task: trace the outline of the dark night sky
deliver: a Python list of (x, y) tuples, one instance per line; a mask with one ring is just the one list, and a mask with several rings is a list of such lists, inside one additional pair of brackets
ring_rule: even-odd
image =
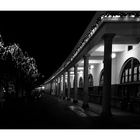
[(96, 12), (86, 11), (41, 11), (14, 11), (2, 12), (2, 10), (0, 13), (1, 20), (0, 21), (0, 32), (2, 35), (5, 45), (15, 43), (19, 43), (21, 48), (29, 53), (29, 55), (35, 58), (40, 72), (45, 75), (46, 79), (50, 77), (61, 65), (73, 49), (80, 38), (82, 34), (91, 20), (95, 13)]

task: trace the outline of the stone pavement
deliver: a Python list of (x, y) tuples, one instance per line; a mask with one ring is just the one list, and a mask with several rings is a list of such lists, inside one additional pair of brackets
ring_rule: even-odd
[(111, 108), (112, 116), (110, 119), (106, 119), (101, 117), (102, 106), (94, 103), (89, 103), (89, 109), (85, 110), (83, 110), (82, 106), (83, 102), (80, 100), (79, 99), (77, 104), (75, 104), (73, 103), (71, 98), (71, 101), (62, 100), (58, 99), (59, 101), (64, 102), (69, 106), (71, 110), (75, 112), (77, 114), (82, 116), (83, 117), (87, 117), (87, 116), (91, 118), (91, 126), (88, 128), (105, 129), (140, 129), (140, 114), (133, 113), (125, 111), (119, 110), (121, 109), (113, 108), (113, 107)]
[[(103, 120), (100, 115), (102, 110), (102, 106), (97, 104), (91, 103), (89, 103), (89, 109), (85, 110), (82, 109), (82, 103), (84, 103), (80, 100), (79, 99), (77, 104), (73, 104), (71, 101), (71, 104), (77, 108), (80, 108), (77, 110), (79, 110), (92, 118), (101, 118), (101, 123), (105, 125), (101, 125), (100, 124), (99, 122), (99, 128), (123, 128), (127, 129), (128, 128), (130, 129), (134, 128), (136, 129), (140, 129), (140, 114), (133, 113), (120, 110), (120, 109), (115, 108), (111, 108), (112, 114), (112, 119), (110, 120)], [(112, 125), (110, 124), (111, 122), (112, 124)]]
[(85, 114), (80, 112), (81, 115), (77, 114), (77, 110), (76, 112), (72, 111), (69, 107), (69, 104), (62, 101), (60, 101), (55, 97), (50, 95), (46, 95), (40, 99), (34, 100), (29, 102), (25, 104), (23, 101), (15, 100), (11, 100), (6, 104), (4, 109), (0, 111), (1, 115), (0, 116), (0, 129), (82, 129), (91, 128), (91, 121), (88, 117), (84, 117)]
[[(112, 107), (111, 110), (113, 116), (140, 116), (139, 114), (129, 112), (123, 111), (119, 109), (115, 108)], [(93, 112), (97, 114), (98, 114), (98, 116), (101, 114), (102, 110), (102, 106), (98, 104), (93, 103), (89, 103), (89, 110), (87, 111)], [(78, 105), (82, 107), (82, 103), (84, 103), (80, 100), (77, 101), (79, 102)]]
[(140, 115), (133, 114), (126, 112), (121, 111), (113, 108), (112, 110), (113, 114), (112, 118), (108, 119), (103, 118), (100, 116), (101, 110), (101, 106), (96, 104), (91, 103), (89, 104), (90, 108), (88, 110), (84, 110), (82, 107), (82, 100), (81, 102), (80, 100), (78, 104), (75, 104), (71, 101), (64, 100), (54, 96), (50, 95), (45, 95), (43, 98), (29, 102), (25, 104), (24, 102), (20, 101), (12, 101), (8, 103), (3, 111), (1, 109), (0, 122), (0, 128), (2, 129), (6, 128), (11, 129), (15, 128), (18, 129), (129, 129), (136, 128), (140, 129)]
[[(100, 116), (100, 115), (102, 111), (102, 106), (98, 104), (93, 103), (89, 103), (89, 109), (85, 110), (82, 108), (83, 101), (80, 100), (79, 99), (77, 104), (72, 103), (72, 99), (69, 101), (64, 100), (60, 99), (57, 100), (62, 101), (70, 105), (72, 105), (76, 107), (77, 109), (78, 107), (80, 111), (85, 113), (90, 116)], [(136, 117), (140, 116), (140, 114), (133, 113), (125, 111), (119, 110), (121, 109), (113, 108), (112, 106), (111, 111), (113, 116), (124, 116), (122, 117), (127, 116), (127, 117), (130, 116)]]

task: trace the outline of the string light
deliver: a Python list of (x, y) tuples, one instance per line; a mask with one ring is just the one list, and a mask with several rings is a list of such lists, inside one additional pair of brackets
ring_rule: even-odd
[(126, 22), (131, 21), (140, 22), (140, 13), (136, 13), (132, 12), (133, 13), (127, 12), (129, 13), (125, 12), (108, 12), (106, 13), (101, 15), (96, 21), (95, 25), (93, 26), (92, 27), (89, 32), (80, 44), (81, 44), (78, 48), (76, 52), (72, 55), (71, 59), (69, 60), (67, 64), (63, 69), (71, 62), (72, 62), (74, 58), (78, 55), (80, 51), (86, 44), (89, 40), (95, 33), (99, 27), (102, 22), (106, 21), (110, 22), (108, 21), (121, 21)]
[[(138, 21), (140, 21), (140, 15), (139, 17), (135, 15), (137, 14), (131, 13), (116, 13), (118, 14), (111, 13), (113, 14), (109, 13), (106, 13), (104, 16), (104, 14), (99, 17), (96, 21), (96, 23), (92, 30), (90, 32), (87, 36), (87, 38), (86, 36), (81, 44), (82, 44), (82, 47), (80, 45), (80, 49), (81, 47), (82, 49), (85, 45), (93, 35), (99, 26), (99, 24), (103, 21), (108, 20), (106, 21), (114, 20), (118, 21), (119, 20), (124, 20), (122, 21), (128, 20), (132, 20), (133, 17), (133, 20)], [(78, 53), (79, 53), (79, 50), (77, 54), (77, 51), (76, 54), (73, 55), (75, 58)], [(119, 19), (122, 17), (123, 17), (123, 19)], [(74, 59), (73, 57), (71, 61)]]
[(10, 56), (11, 60), (11, 61), (17, 69), (20, 69), (26, 76), (24, 77), (29, 77), (34, 78), (38, 77), (39, 74), (38, 71), (35, 59), (33, 57), (29, 57), (26, 52), (26, 54), (23, 53), (23, 52), (19, 46), (20, 45), (15, 44), (8, 46), (4, 46), (3, 47), (4, 43), (0, 43), (0, 59), (3, 61), (8, 61)]

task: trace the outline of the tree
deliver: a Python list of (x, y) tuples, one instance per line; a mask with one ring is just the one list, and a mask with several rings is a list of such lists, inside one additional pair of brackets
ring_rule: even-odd
[(27, 52), (24, 53), (20, 47), (18, 46), (20, 45), (15, 44), (7, 46), (5, 46), (1, 38), (0, 41), (0, 60), (4, 62), (6, 62), (10, 64), (16, 69), (17, 75), (17, 85), (18, 89), (19, 89), (23, 88), (20, 86), (24, 86), (25, 90), (28, 90), (29, 92), (29, 88), (31, 90), (36, 84), (39, 78), (39, 74), (40, 75), (37, 68), (36, 62), (34, 58), (29, 56)]

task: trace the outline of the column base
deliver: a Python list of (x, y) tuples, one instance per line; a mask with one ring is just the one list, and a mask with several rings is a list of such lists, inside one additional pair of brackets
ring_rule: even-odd
[(85, 109), (89, 109), (89, 104), (87, 103), (83, 103), (82, 108)]
[(75, 104), (79, 103), (78, 102), (78, 100), (74, 99), (73, 102)]

